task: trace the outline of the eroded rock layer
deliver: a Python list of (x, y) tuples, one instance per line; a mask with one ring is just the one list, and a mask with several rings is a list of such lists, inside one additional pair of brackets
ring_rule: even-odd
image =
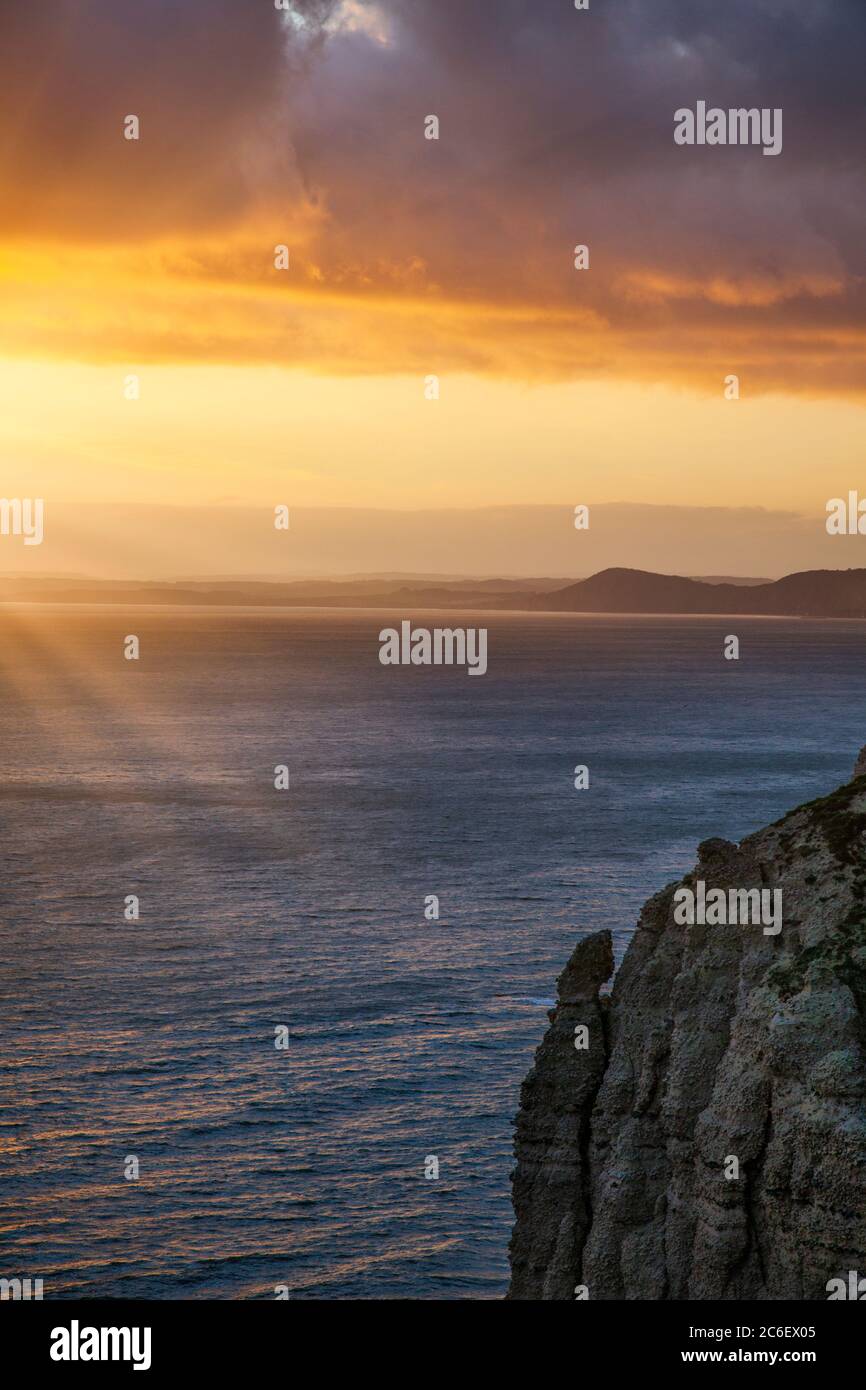
[[(866, 1268), (866, 778), (861, 775), (831, 796), (807, 805), (736, 845), (718, 839), (702, 843), (694, 872), (647, 902), (608, 1001), (598, 993), (612, 972), (610, 936), (603, 932), (580, 941), (560, 980), (557, 1006), (522, 1092), (516, 1127), (511, 1299), (574, 1299), (579, 1288), (591, 1299), (826, 1299), (828, 1281)], [(674, 918), (676, 889), (699, 889), (712, 890), (782, 890), (779, 933), (762, 925), (680, 925)]]

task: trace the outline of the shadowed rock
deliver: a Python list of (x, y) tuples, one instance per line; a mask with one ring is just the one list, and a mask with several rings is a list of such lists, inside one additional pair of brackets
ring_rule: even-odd
[(563, 1299), (573, 1297), (574, 1273), (589, 1225), (589, 1170), (587, 1156), (589, 1117), (606, 1063), (604, 1007), (599, 999), (599, 989), (610, 977), (614, 969), (610, 932), (600, 932), (580, 941), (557, 983), (558, 1000), (548, 1032), (537, 1053), (535, 1066), (522, 1085), (516, 1140), (518, 1167), (513, 1176), (513, 1198), (518, 1217), (510, 1249), (514, 1279), (523, 1298)]
[[(602, 932), (581, 942), (559, 981), (560, 999), (523, 1090), (516, 1124), (511, 1299), (569, 1299), (585, 1284), (590, 1299), (827, 1299), (827, 1281), (866, 1267), (866, 788), (856, 779), (830, 796), (804, 806), (737, 845), (716, 838), (702, 843), (695, 872), (648, 900), (606, 1005), (597, 992), (610, 973), (610, 936)], [(708, 889), (782, 889), (783, 923), (779, 935), (765, 935), (761, 925), (681, 926), (674, 921), (674, 892), (701, 879)], [(574, 1027), (587, 1025), (591, 1044), (583, 1053), (574, 1048)]]

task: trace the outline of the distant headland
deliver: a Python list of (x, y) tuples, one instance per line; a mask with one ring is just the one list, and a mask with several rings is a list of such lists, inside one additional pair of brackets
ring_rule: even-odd
[(585, 579), (441, 578), (427, 576), (391, 575), (329, 579), (283, 580), (236, 578), (164, 581), (120, 581), (68, 576), (0, 578), (0, 602), (296, 607), (415, 609), (473, 609), (551, 613), (606, 613), (656, 615), (723, 615), (840, 618), (866, 618), (866, 568), (796, 572), (774, 581), (758, 579), (692, 578), (625, 568), (607, 568)]

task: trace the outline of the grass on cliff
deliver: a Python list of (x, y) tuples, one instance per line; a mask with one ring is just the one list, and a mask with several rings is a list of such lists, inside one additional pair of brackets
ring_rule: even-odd
[[(769, 969), (766, 982), (784, 999), (799, 992), (804, 986), (806, 974), (811, 964), (825, 967), (852, 989), (862, 1016), (866, 1011), (866, 811), (852, 809), (853, 800), (866, 795), (866, 776), (861, 776), (842, 786), (828, 796), (803, 804), (777, 822), (776, 826), (783, 826), (791, 817), (806, 812), (809, 816), (808, 829), (819, 831), (837, 865), (850, 871), (849, 883), (855, 902), (848, 916), (818, 944), (803, 949), (794, 957), (785, 957)], [(805, 855), (816, 852), (802, 844), (802, 834), (780, 834), (780, 845), (784, 853), (795, 852)], [(816, 883), (817, 877), (810, 873), (806, 882)], [(794, 849), (795, 839), (801, 843)]]

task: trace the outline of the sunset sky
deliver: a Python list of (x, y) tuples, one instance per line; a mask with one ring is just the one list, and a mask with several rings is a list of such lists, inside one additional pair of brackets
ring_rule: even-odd
[[(4, 496), (43, 496), (51, 504), (410, 509), (623, 503), (771, 508), (822, 520), (827, 499), (861, 485), (866, 395), (866, 243), (863, 238), (866, 10), (861, 0), (598, 0), (582, 12), (568, 0), (299, 0), (285, 13), (270, 0), (66, 0), (49, 5), (7, 3), (0, 4), (0, 435)], [(751, 147), (683, 148), (673, 143), (674, 110), (697, 103), (783, 109), (784, 150), (774, 159)], [(574, 269), (575, 244), (590, 246), (590, 270)], [(741, 400), (723, 399), (727, 374), (739, 375)], [(289, 271), (274, 269), (274, 246), (290, 247)], [(425, 116), (439, 116), (440, 140), (424, 139)], [(140, 140), (123, 138), (127, 115), (140, 117)], [(124, 399), (128, 374), (139, 375), (141, 399)], [(440, 377), (440, 400), (424, 399), (427, 375)], [(740, 571), (763, 573), (759, 557), (743, 556)]]

